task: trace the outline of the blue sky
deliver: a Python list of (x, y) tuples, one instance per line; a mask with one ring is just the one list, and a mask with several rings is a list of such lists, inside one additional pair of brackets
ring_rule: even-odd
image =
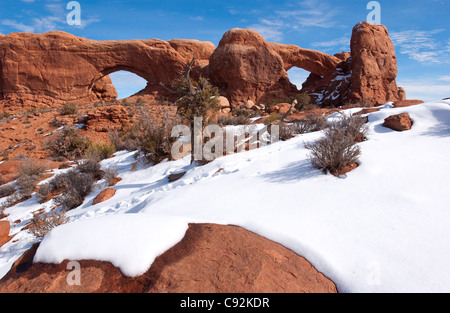
[[(370, 0), (343, 0), (339, 1), (325, 0), (275, 1), (271, 0), (255, 1), (241, 1), (229, 0), (225, 1), (133, 0), (79, 0), (81, 7), (81, 26), (71, 26), (66, 23), (66, 16), (71, 12), (66, 8), (69, 1), (61, 0), (2, 0), (0, 15), (0, 33), (5, 34), (18, 31), (39, 33), (55, 30), (65, 31), (81, 37), (98, 40), (142, 39), (157, 38), (165, 40), (177, 38), (211, 41), (217, 46), (224, 33), (231, 28), (251, 28), (261, 33), (266, 40), (297, 45), (306, 48), (318, 50), (332, 54), (343, 51), (349, 51), (349, 44), (353, 26), (358, 22), (366, 20), (370, 11), (366, 7)], [(407, 90), (408, 98), (417, 98), (425, 100), (432, 100), (450, 96), (450, 31), (449, 26), (450, 0), (419, 0), (401, 1), (378, 1), (381, 6), (381, 23), (387, 26), (396, 49), (399, 68), (398, 84)], [(125, 73), (116, 73), (112, 78), (122, 97), (134, 88), (138, 90), (145, 86), (144, 82)], [(288, 73), (294, 83), (301, 84), (306, 78), (308, 73), (302, 70), (293, 70)]]

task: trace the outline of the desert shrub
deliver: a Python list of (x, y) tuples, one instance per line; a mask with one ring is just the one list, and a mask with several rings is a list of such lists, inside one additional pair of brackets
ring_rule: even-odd
[(43, 238), (47, 234), (53, 229), (58, 226), (68, 223), (70, 220), (70, 218), (66, 216), (64, 211), (60, 212), (40, 215), (34, 214), (33, 218), (28, 228), (29, 232), (38, 238)]
[(298, 94), (291, 96), (287, 98), (278, 99), (274, 99), (268, 102), (266, 108), (266, 112), (271, 107), (278, 104), (283, 103), (293, 103), (297, 99), (297, 103), (295, 107), (298, 111), (304, 111), (314, 109), (314, 105), (311, 101), (311, 97), (306, 93), (298, 93)]
[(297, 134), (301, 134), (318, 131), (325, 129), (328, 125), (327, 120), (324, 116), (315, 114), (311, 114), (301, 120), (298, 120), (293, 122), (294, 133)]
[(72, 103), (68, 103), (64, 104), (60, 111), (60, 114), (63, 115), (73, 115), (78, 113), (78, 108), (76, 104)]
[(313, 144), (307, 144), (305, 147), (311, 151), (310, 158), (312, 165), (316, 168), (321, 169), (325, 172), (329, 171), (331, 174), (336, 175), (345, 167), (357, 162), (361, 152), (360, 148), (355, 144), (364, 139), (368, 129), (365, 125), (366, 119), (359, 116), (351, 116), (343, 115), (341, 118), (333, 122), (324, 131), (325, 137)]
[(76, 170), (69, 170), (64, 177), (65, 181), (64, 183), (66, 186), (65, 190), (59, 195), (55, 198), (55, 202), (59, 205), (63, 206), (65, 210), (70, 210), (74, 209), (82, 204), (86, 196), (93, 191), (96, 181), (94, 177), (91, 173), (82, 173)]
[(50, 180), (49, 184), (51, 188), (51, 190), (61, 190), (65, 189), (69, 186), (70, 180), (70, 172), (66, 172), (57, 175), (52, 179)]
[(38, 190), (36, 193), (36, 198), (39, 203), (44, 203), (52, 190), (52, 185), (51, 187), (50, 183), (45, 183), (41, 185), (40, 185)]
[(34, 191), (34, 189), (37, 184), (39, 180), (39, 176), (20, 176), (16, 181), (16, 185), (17, 191), (20, 196), (22, 200), (24, 200), (31, 197), (31, 196)]
[(105, 179), (107, 185), (110, 186), (114, 186), (119, 176), (119, 173), (117, 168), (113, 167), (108, 167), (110, 168), (105, 169), (103, 178)]
[(145, 105), (146, 103), (144, 99), (140, 97), (139, 96), (136, 100), (135, 104), (139, 106)]
[(34, 161), (29, 159), (26, 159), (19, 167), (18, 171), (19, 177), (22, 176), (40, 176), (44, 174), (47, 168), (47, 166), (43, 164), (38, 164)]
[(47, 142), (46, 146), (51, 152), (54, 157), (63, 157), (69, 159), (78, 159), (84, 156), (87, 150), (91, 144), (91, 142), (88, 138), (81, 136), (77, 133), (76, 129), (66, 127), (53, 139)]
[(277, 113), (273, 112), (275, 113), (271, 113), (265, 120), (264, 123), (267, 125), (271, 124), (277, 120), (281, 118), (281, 116)]
[(2, 198), (10, 196), (16, 192), (16, 186), (15, 188), (14, 184), (8, 184), (0, 186), (0, 198)]
[(1, 111), (0, 114), (0, 120), (6, 119), (11, 117), (11, 114), (10, 113), (5, 111)]
[(129, 150), (127, 151), (139, 150), (141, 156), (144, 163), (158, 163), (166, 158), (170, 158), (172, 144), (176, 141), (177, 138), (172, 138), (171, 133), (172, 129), (175, 125), (180, 124), (180, 119), (170, 115), (168, 110), (164, 112), (160, 121), (157, 121), (145, 107), (143, 107), (139, 109), (138, 118), (132, 127), (124, 128), (120, 131), (114, 131), (110, 132), (110, 140), (115, 146), (117, 150)]
[(313, 167), (323, 170), (325, 173), (329, 172), (334, 175), (337, 175), (342, 168), (358, 161), (361, 152), (359, 146), (355, 145), (354, 141), (350, 138), (345, 136), (342, 130), (338, 129), (334, 129), (333, 131), (327, 132), (327, 135), (322, 139), (312, 144), (306, 144), (305, 147), (311, 151), (309, 157)]
[(41, 177), (45, 172), (47, 166), (40, 164), (40, 165), (31, 160), (27, 159), (20, 166), (18, 170), (18, 177), (15, 184), (18, 195), (22, 201), (30, 197), (34, 191), (34, 189)]
[(342, 133), (342, 135), (348, 138), (355, 143), (364, 141), (368, 132), (367, 121), (367, 117), (347, 115), (343, 114), (340, 118), (331, 123), (325, 132), (333, 132), (338, 131)]
[(307, 110), (309, 110), (313, 108), (312, 104), (311, 103), (311, 97), (306, 93), (300, 93), (293, 99), (291, 103), (295, 100), (297, 100), (297, 103), (295, 107), (298, 111)]
[(77, 169), (80, 173), (93, 175), (94, 178), (99, 179), (103, 176), (103, 171), (101, 170), (101, 166), (98, 159), (94, 158), (88, 158), (83, 160), (78, 163)]
[(114, 144), (110, 144), (106, 143), (105, 144), (101, 143), (94, 143), (89, 146), (89, 147), (86, 152), (86, 155), (88, 158), (102, 160), (106, 159), (110, 157), (116, 152)]
[(232, 116), (238, 117), (242, 116), (247, 118), (250, 117), (251, 113), (249, 110), (243, 109), (235, 109), (232, 114), (234, 115)]
[(240, 115), (238, 116), (233, 117), (229, 116), (219, 116), (218, 119), (218, 124), (222, 126), (235, 125), (233, 126), (240, 125), (246, 125), (250, 124), (250, 122), (249, 118), (243, 115)]

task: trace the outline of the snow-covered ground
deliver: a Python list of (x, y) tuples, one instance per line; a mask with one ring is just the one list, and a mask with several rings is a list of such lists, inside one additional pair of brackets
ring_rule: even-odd
[[(380, 111), (369, 115), (370, 131), (367, 141), (360, 144), (362, 152), (360, 166), (345, 177), (337, 178), (311, 168), (304, 145), (323, 136), (320, 132), (302, 135), (285, 142), (279, 142), (259, 149), (220, 158), (202, 167), (189, 166), (189, 157), (151, 167), (140, 167), (131, 172), (135, 152), (120, 152), (102, 163), (103, 167), (116, 166), (123, 180), (115, 186), (117, 193), (112, 199), (94, 206), (91, 202), (103, 188), (98, 189), (87, 198), (82, 206), (68, 213), (72, 222), (57, 228), (44, 238), (34, 261), (59, 262), (63, 260), (92, 259), (110, 261), (121, 269), (125, 275), (134, 276), (145, 272), (151, 265), (154, 258), (177, 243), (183, 236), (189, 223), (203, 222), (238, 225), (282, 244), (308, 259), (315, 267), (336, 283), (340, 292), (450, 292), (450, 194), (449, 190), (450, 120), (450, 101), (441, 101), (405, 108), (396, 108), (386, 105)], [(42, 208), (49, 211), (53, 203), (39, 205), (33, 198), (6, 211), (9, 221), (22, 220), (20, 224), (13, 226), (14, 239), (0, 249), (0, 278), (5, 275), (14, 261), (31, 246), (35, 239), (27, 232), (21, 230), (32, 216), (32, 212)], [(413, 130), (401, 133), (382, 127), (385, 117), (408, 111), (414, 121)], [(168, 174), (183, 169), (188, 171), (183, 178), (171, 184), (167, 179)]]

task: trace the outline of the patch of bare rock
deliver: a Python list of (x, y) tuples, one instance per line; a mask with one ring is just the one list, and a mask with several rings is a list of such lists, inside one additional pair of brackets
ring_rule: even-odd
[(68, 286), (67, 277), (70, 271), (66, 270), (68, 261), (58, 264), (32, 264), (32, 260), (37, 247), (34, 247), (15, 263), (12, 269), (0, 282), (0, 293), (162, 293), (336, 293), (337, 289), (333, 282), (320, 273), (306, 260), (281, 245), (239, 227), (210, 224), (191, 224), (183, 240), (166, 252), (157, 258), (147, 273), (139, 277), (132, 278), (123, 276), (119, 269), (109, 263), (85, 260), (81, 262), (81, 285)]
[(9, 241), (12, 237), (9, 236), (10, 230), (10, 222), (8, 221), (0, 221), (0, 247), (2, 246)]

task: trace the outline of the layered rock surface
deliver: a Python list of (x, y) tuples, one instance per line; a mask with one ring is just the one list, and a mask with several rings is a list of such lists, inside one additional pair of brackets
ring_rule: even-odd
[(133, 278), (123, 276), (120, 271), (109, 263), (88, 260), (80, 262), (80, 285), (69, 286), (67, 278), (71, 271), (67, 269), (68, 261), (58, 264), (31, 264), (37, 247), (35, 247), (18, 260), (10, 271), (0, 282), (0, 293), (18, 292), (23, 293), (78, 293), (125, 293), (129, 292), (166, 293), (248, 293), (284, 292), (333, 293), (337, 292), (336, 285), (317, 271), (308, 261), (282, 246), (239, 227), (208, 224), (194, 224), (189, 227), (183, 240), (155, 260), (148, 272), (142, 276)]

